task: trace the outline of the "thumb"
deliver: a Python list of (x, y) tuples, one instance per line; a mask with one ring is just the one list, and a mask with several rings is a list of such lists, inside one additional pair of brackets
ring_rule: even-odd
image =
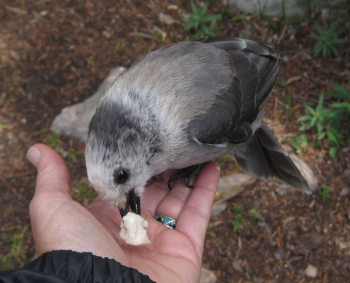
[(70, 193), (70, 178), (68, 170), (64, 161), (54, 150), (47, 146), (43, 144), (36, 144), (29, 149), (27, 153), (27, 157), (30, 162), (37, 168), (37, 178), (36, 183), (35, 196), (43, 192), (53, 192)]

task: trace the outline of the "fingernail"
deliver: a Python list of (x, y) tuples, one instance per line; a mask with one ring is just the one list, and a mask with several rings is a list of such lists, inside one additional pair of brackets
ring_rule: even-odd
[(35, 166), (36, 168), (41, 158), (41, 154), (39, 150), (38, 151), (35, 147), (31, 147), (28, 151), (27, 154), (27, 158), (31, 164)]

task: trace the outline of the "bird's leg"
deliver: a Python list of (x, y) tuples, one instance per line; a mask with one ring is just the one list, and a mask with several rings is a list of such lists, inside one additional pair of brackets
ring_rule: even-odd
[(190, 188), (193, 188), (195, 180), (206, 163), (201, 163), (203, 164), (199, 164), (184, 168), (171, 175), (168, 181), (168, 187), (171, 191), (175, 182), (179, 179), (183, 179), (186, 186)]

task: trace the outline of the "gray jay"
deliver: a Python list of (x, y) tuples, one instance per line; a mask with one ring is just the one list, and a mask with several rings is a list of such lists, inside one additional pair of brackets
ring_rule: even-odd
[(118, 77), (102, 98), (90, 123), (86, 152), (86, 162), (88, 177), (97, 192), (104, 198), (119, 208), (123, 217), (130, 209), (140, 215), (140, 199), (148, 179), (168, 169), (181, 169), (169, 180), (170, 184), (178, 176), (185, 177), (186, 185), (202, 164), (227, 153), (234, 154), (239, 164), (248, 172), (258, 177), (267, 178), (273, 176), (307, 193), (311, 192), (307, 183), (291, 159), (262, 119), (262, 106), (272, 89), (277, 77), (281, 58), (275, 45), (269, 44), (262, 44), (246, 39), (235, 38), (231, 39), (207, 39), (200, 41), (173, 44), (150, 53), (136, 63)]

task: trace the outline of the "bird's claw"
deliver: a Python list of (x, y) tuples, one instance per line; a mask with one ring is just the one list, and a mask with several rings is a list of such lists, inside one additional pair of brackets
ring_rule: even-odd
[(169, 190), (171, 190), (177, 180), (182, 179), (187, 187), (189, 188), (193, 188), (195, 180), (206, 163), (202, 163), (204, 164), (199, 164), (184, 168), (178, 171), (171, 176), (170, 177), (168, 181), (168, 186)]

